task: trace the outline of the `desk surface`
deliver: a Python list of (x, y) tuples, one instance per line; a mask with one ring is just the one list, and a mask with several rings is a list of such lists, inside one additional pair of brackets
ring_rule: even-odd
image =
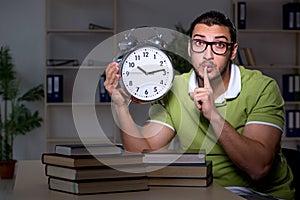
[(223, 199), (226, 200), (242, 200), (242, 198), (214, 183), (210, 186), (206, 188), (178, 187), (154, 187), (147, 191), (130, 192), (120, 193), (103, 194), (91, 195), (74, 195), (61, 192), (54, 191), (48, 190), (47, 179), (45, 175), (45, 168), (41, 161), (37, 160), (33, 161), (25, 160), (23, 161), (18, 161), (18, 167), (13, 195), (13, 200), (28, 200), (39, 200), (41, 199), (46, 200), (50, 199), (61, 200), (72, 200), (76, 199), (80, 200), (107, 199), (112, 200), (141, 199), (145, 200), (162, 199), (166, 200), (170, 199), (175, 200), (181, 200), (187, 198), (190, 200), (196, 199), (217, 200)]

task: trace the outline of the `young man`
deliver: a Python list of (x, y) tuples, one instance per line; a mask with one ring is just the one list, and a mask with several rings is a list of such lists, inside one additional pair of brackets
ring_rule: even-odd
[(254, 190), (280, 198), (293, 199), (294, 191), (291, 185), (293, 177), (280, 148), (280, 142), (284, 124), (283, 100), (276, 82), (258, 71), (245, 69), (232, 63), (238, 48), (235, 28), (231, 21), (221, 13), (214, 11), (210, 11), (196, 18), (190, 28), (190, 41), (188, 47), (188, 52), (194, 69), (189, 72), (175, 77), (171, 91), (161, 100), (151, 106), (149, 119), (141, 130), (137, 127), (129, 112), (127, 104), (128, 98), (122, 89), (117, 87), (120, 78), (119, 72), (119, 64), (114, 62), (107, 67), (105, 86), (112, 98), (118, 119), (124, 146), (128, 151), (140, 152), (144, 149), (156, 150), (167, 147), (173, 138), (177, 135), (182, 149), (207, 149), (207, 159), (213, 161), (213, 169), (214, 181), (225, 187), (232, 186), (238, 186)]

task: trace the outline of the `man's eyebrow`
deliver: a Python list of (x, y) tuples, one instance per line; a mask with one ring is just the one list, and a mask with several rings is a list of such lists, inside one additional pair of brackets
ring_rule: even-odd
[[(220, 35), (222, 36), (215, 36), (215, 39), (219, 39), (223, 38), (227, 40), (228, 42), (228, 38), (226, 36)], [(196, 33), (193, 37), (193, 38), (198, 37), (203, 37), (201, 38), (207, 37), (205, 35), (197, 34)]]
[(219, 39), (223, 38), (227, 40), (228, 42), (228, 38), (225, 36), (216, 36), (215, 39)]
[(199, 37), (205, 37), (205, 36), (200, 34), (196, 34), (192, 37), (194, 38), (198, 36)]

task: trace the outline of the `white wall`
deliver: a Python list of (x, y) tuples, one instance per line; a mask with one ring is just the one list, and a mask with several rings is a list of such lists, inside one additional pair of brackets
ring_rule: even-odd
[[(44, 34), (44, 1), (38, 0), (30, 0), (26, 1), (18, 0), (0, 0), (0, 45), (7, 45), (10, 47), (14, 62), (17, 72), (17, 76), (21, 77), (22, 90), (26, 90), (38, 84), (43, 83), (44, 75)], [(15, 159), (39, 159), (44, 144), (43, 139), (43, 128), (35, 130), (31, 133), (24, 136), (18, 136), (15, 141)], [(36, 107), (41, 113), (43, 116), (43, 103), (36, 104)]]
[[(8, 45), (11, 49), (18, 76), (22, 78), (23, 89), (27, 89), (44, 81), (45, 51), (45, 0), (0, 0), (0, 45)], [(202, 12), (207, 10), (216, 9), (228, 13), (230, 9), (230, 0), (209, 0), (205, 1), (195, 0), (138, 0), (118, 0), (118, 17), (117, 21), (118, 27), (118, 31), (123, 31), (133, 27), (145, 25), (150, 26), (157, 26), (167, 28), (172, 28), (179, 22), (187, 29), (191, 21)], [(14, 154), (16, 159), (40, 159), (41, 154), (44, 150), (43, 127), (23, 136), (17, 136), (15, 143), (15, 150)], [(37, 104), (36, 106), (43, 115), (43, 105)]]

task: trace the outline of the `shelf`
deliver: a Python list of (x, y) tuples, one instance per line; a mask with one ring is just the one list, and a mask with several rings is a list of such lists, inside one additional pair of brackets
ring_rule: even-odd
[(283, 136), (282, 139), (284, 141), (289, 141), (294, 142), (295, 141), (300, 142), (300, 137), (289, 137)]
[[(104, 139), (105, 138), (93, 138), (95, 137), (91, 138), (61, 138), (55, 137), (57, 138), (47, 138), (47, 142), (54, 143), (78, 143), (83, 141), (89, 143), (100, 143), (108, 140)], [(107, 138), (112, 141), (113, 138)]]
[(47, 34), (52, 34), (50, 33), (57, 34), (91, 34), (95, 33), (93, 34), (102, 33), (110, 33), (110, 34), (114, 33), (114, 30), (112, 29), (98, 29), (94, 30), (84, 29), (49, 29), (48, 31), (47, 29)]
[[(79, 137), (80, 133), (87, 133), (83, 136), (87, 142), (103, 142), (107, 137), (112, 141), (119, 139), (119, 133), (112, 115), (111, 106), (111, 102), (100, 102), (99, 85), (101, 77), (107, 66), (108, 62), (99, 55), (90, 55), (94, 48), (102, 42), (108, 39), (116, 33), (116, 18), (117, 0), (83, 0), (46, 0), (45, 36), (46, 48), (46, 53), (45, 55), (46, 63), (44, 67), (45, 71), (45, 91), (52, 95), (60, 89), (63, 101), (61, 102), (47, 102), (47, 98), (45, 98), (45, 133), (46, 151), (53, 150), (53, 146), (59, 143), (77, 143), (82, 141)], [(56, 66), (51, 64), (58, 64), (47, 59), (67, 60), (68, 59), (79, 61), (73, 66), (71, 62)], [(47, 75), (60, 75), (59, 80), (55, 82), (53, 76), (49, 80)], [(78, 75), (84, 79), (78, 82)], [(46, 84), (50, 84), (50, 89), (49, 91)], [(75, 111), (78, 115), (74, 117), (74, 109)], [(76, 95), (76, 101), (73, 100)]]
[(288, 105), (300, 105), (300, 101), (286, 101), (285, 104)]
[(300, 33), (300, 30), (293, 30), (277, 29), (238, 29), (238, 33), (270, 33), (275, 34), (273, 33), (278, 33), (280, 34), (285, 33), (289, 34), (290, 33), (294, 34), (296, 33)]
[(249, 66), (249, 65), (245, 67), (248, 67), (249, 69), (253, 68), (254, 69), (275, 69), (273, 68), (278, 69), (291, 69), (300, 70), (300, 66), (298, 65), (287, 65), (281, 64), (278, 64), (274, 65), (263, 65)]
[[(300, 30), (293, 30), (283, 29), (282, 5), (287, 2), (283, 0), (265, 0), (261, 1), (257, 0), (252, 0), (246, 2), (246, 16), (245, 20), (246, 29), (237, 29), (239, 47), (240, 49), (247, 48), (251, 49), (257, 65), (246, 65), (245, 67), (249, 69), (255, 69), (260, 71), (267, 76), (271, 77), (277, 82), (282, 94), (291, 87), (286, 87), (283, 78), (283, 74), (300, 74)], [(300, 144), (300, 137), (287, 137), (283, 134), (282, 139), (282, 146), (292, 147), (296, 149), (298, 144)], [(285, 101), (285, 110), (291, 109), (292, 110), (300, 110), (300, 101)], [(237, 28), (239, 23), (238, 18), (238, 6), (235, 6), (233, 10), (233, 17)], [(248, 63), (243, 51), (240, 51), (243, 63)], [(238, 4), (239, 0), (234, 0), (230, 3)], [(293, 88), (296, 88), (296, 81), (293, 79)], [(285, 126), (290, 122), (286, 121)]]
[(104, 70), (106, 69), (106, 65), (108, 64), (103, 64), (103, 66), (47, 66), (46, 69), (51, 70), (77, 70), (81, 69), (88, 70)]
[(67, 102), (57, 103), (47, 102), (47, 104), (46, 105), (50, 107), (53, 106), (53, 107), (56, 106), (54, 107), (62, 106), (60, 107), (76, 106), (110, 106), (111, 104), (111, 102), (103, 102), (87, 103), (77, 103)]

